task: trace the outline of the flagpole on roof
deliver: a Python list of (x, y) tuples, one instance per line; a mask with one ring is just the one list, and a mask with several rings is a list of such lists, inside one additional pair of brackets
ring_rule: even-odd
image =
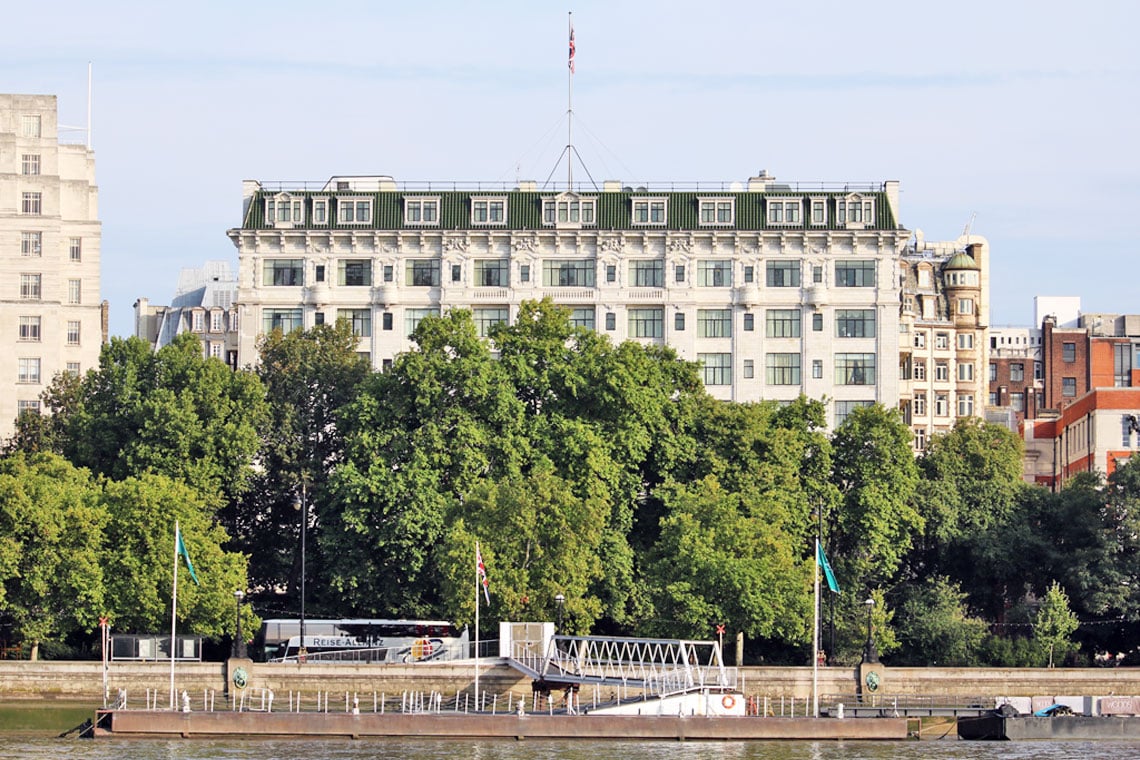
[(567, 123), (568, 138), (567, 143), (567, 177), (568, 181), (567, 190), (572, 192), (572, 169), (573, 159), (572, 136), (572, 86), (575, 67), (575, 43), (572, 16), (572, 12), (568, 12), (569, 43), (568, 66), (568, 100)]

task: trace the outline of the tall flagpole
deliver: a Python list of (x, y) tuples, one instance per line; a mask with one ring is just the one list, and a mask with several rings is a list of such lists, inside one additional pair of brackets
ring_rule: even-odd
[(568, 182), (567, 191), (572, 192), (572, 167), (573, 159), (572, 136), (572, 87), (574, 70), (575, 44), (572, 16), (572, 12), (568, 12), (569, 45), (568, 76), (568, 100), (567, 123), (568, 136), (567, 145), (567, 172)]
[(170, 651), (171, 660), (170, 665), (170, 710), (175, 710), (175, 658), (176, 646), (175, 642), (176, 624), (177, 594), (178, 564), (178, 550), (179, 524), (176, 519), (176, 530), (174, 542), (173, 563), (172, 617), (171, 628)]
[(479, 597), (481, 580), (480, 575), (479, 560), (481, 556), (479, 549), (479, 544), (476, 540), (475, 595), (476, 600), (475, 623), (475, 652), (474, 665), (475, 669), (474, 678), (474, 685), (475, 707), (478, 711), (479, 699), (479, 616), (480, 604)]
[(819, 654), (820, 620), (820, 542), (817, 536), (815, 547), (814, 568), (813, 625), (812, 680), (813, 717), (819, 718), (818, 672)]

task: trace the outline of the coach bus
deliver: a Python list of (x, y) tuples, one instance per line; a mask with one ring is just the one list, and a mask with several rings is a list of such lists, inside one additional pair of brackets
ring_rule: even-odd
[(297, 619), (269, 619), (263, 621), (257, 643), (261, 647), (266, 662), (297, 662), (302, 656), (305, 660), (317, 662), (388, 663), (412, 663), (469, 658), (469, 636), (467, 627), (460, 629), (450, 622), (433, 620), (343, 619), (324, 619), (306, 620), (304, 624), (304, 655), (301, 654), (301, 621)]

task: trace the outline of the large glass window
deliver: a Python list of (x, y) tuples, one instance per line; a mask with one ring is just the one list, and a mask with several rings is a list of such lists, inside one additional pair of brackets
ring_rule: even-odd
[(876, 355), (872, 353), (841, 353), (835, 355), (835, 384), (840, 385), (874, 385), (876, 381)]
[(303, 259), (266, 259), (263, 264), (263, 286), (296, 286), (303, 285)]
[(480, 337), (487, 337), (494, 326), (501, 323), (506, 324), (509, 319), (509, 307), (482, 307), (473, 309), (472, 314), (478, 333)]
[(664, 262), (660, 260), (635, 260), (630, 262), (630, 284), (634, 287), (664, 287)]
[(263, 312), (263, 331), (267, 334), (279, 329), (284, 335), (293, 330), (302, 328), (302, 308), (265, 308)]
[(41, 339), (41, 317), (37, 316), (19, 316), (19, 341), (26, 342), (39, 342)]
[(799, 287), (801, 266), (799, 261), (770, 261), (766, 263), (767, 287)]
[(586, 328), (591, 330), (595, 330), (595, 309), (592, 307), (574, 307), (571, 312), (570, 321), (573, 326)]
[(732, 285), (732, 275), (731, 260), (699, 260), (697, 264), (697, 285), (703, 287), (727, 287)]
[(591, 260), (543, 260), (543, 285), (547, 287), (594, 287), (595, 283), (596, 269), (595, 262)]
[(505, 260), (475, 260), (475, 286), (480, 287), (505, 287), (509, 285), (509, 262)]
[(1010, 382), (1024, 382), (1024, 363), (1010, 363)]
[(24, 256), (38, 257), (42, 255), (42, 232), (36, 231), (26, 231), (21, 233), (21, 254)]
[(699, 353), (697, 357), (698, 361), (701, 365), (702, 377), (705, 386), (730, 385), (732, 381), (731, 353)]
[(732, 309), (698, 309), (697, 313), (698, 325), (698, 336), (710, 338), (732, 337)]
[(835, 403), (835, 426), (840, 427), (856, 409), (860, 408), (873, 406), (874, 401), (845, 401), (837, 400)]
[(26, 215), (42, 215), (42, 194), (39, 192), (22, 192), (22, 213)]
[(874, 261), (838, 261), (835, 267), (836, 276), (835, 281), (836, 287), (874, 287), (876, 282)]
[(663, 334), (663, 308), (658, 307), (650, 308), (631, 308), (628, 312), (628, 327), (630, 336), (638, 338), (661, 338)]
[(21, 274), (20, 287), (20, 298), (26, 300), (40, 300), (42, 292), (41, 285), (42, 276), (39, 274)]
[(1133, 345), (1130, 343), (1118, 343), (1113, 345), (1114, 357), (1114, 387), (1131, 387), (1131, 371), (1133, 364)]
[(836, 336), (841, 338), (866, 337), (875, 337), (876, 332), (875, 328), (876, 320), (874, 309), (837, 309), (835, 313)]
[(766, 383), (770, 385), (801, 385), (801, 356), (797, 353), (767, 353), (765, 357), (766, 363)]
[(766, 322), (766, 337), (780, 337), (797, 338), (801, 336), (801, 330), (802, 318), (800, 309), (768, 309), (765, 314)]
[(372, 262), (368, 260), (341, 260), (338, 264), (338, 285), (347, 286), (368, 286), (372, 284)]
[(410, 286), (429, 287), (438, 287), (440, 283), (440, 261), (432, 259), (423, 259), (419, 260), (409, 260), (406, 265), (406, 284)]
[(39, 383), (41, 380), (41, 362), (40, 358), (18, 358), (18, 383)]
[(351, 326), (354, 335), (358, 337), (367, 337), (371, 336), (371, 310), (366, 308), (364, 309), (339, 309), (337, 313), (337, 319), (347, 321)]
[(410, 337), (422, 320), (430, 316), (439, 316), (439, 309), (430, 307), (428, 308), (410, 308), (405, 310), (405, 324), (406, 334)]

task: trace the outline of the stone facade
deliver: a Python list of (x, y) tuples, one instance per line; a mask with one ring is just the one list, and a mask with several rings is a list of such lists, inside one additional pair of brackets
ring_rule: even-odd
[(19, 412), (40, 409), (40, 396), (58, 372), (82, 373), (97, 366), (101, 347), (106, 339), (106, 305), (100, 301), (100, 230), (93, 150), (84, 145), (59, 141), (56, 97), (44, 95), (0, 95), (0, 390), (0, 439), (11, 435)]

